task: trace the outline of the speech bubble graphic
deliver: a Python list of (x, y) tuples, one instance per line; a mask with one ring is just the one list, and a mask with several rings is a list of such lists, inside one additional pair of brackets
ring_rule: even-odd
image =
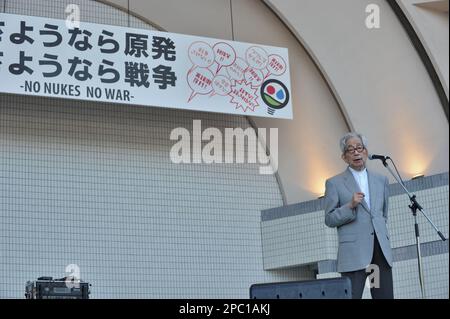
[(272, 54), (268, 56), (268, 61), (267, 68), (268, 72), (265, 78), (272, 74), (278, 76), (284, 74), (287, 68), (286, 63), (282, 57), (276, 54)]
[(248, 83), (244, 80), (235, 83), (229, 95), (232, 97), (231, 102), (232, 103), (236, 104), (236, 109), (242, 108), (245, 113), (248, 110), (255, 111), (255, 108), (259, 105), (257, 101), (258, 96), (257, 93), (258, 89), (252, 87), (250, 83)]
[(268, 55), (265, 50), (260, 47), (256, 46), (251, 46), (253, 47), (248, 48), (246, 52), (246, 60), (250, 66), (256, 69), (264, 69), (266, 66), (268, 62)]
[(244, 74), (245, 80), (249, 83), (254, 87), (258, 87), (263, 83), (264, 77), (264, 76), (261, 70), (256, 69), (252, 68), (248, 68), (245, 72)]
[(220, 70), (221, 68), (225, 66), (226, 67), (231, 65), (235, 62), (236, 58), (236, 53), (233, 47), (228, 44), (224, 42), (218, 42), (213, 46), (213, 50), (215, 55), (215, 61), (216, 61), (218, 65), (218, 70), (217, 68), (216, 75)]
[(222, 75), (217, 75), (213, 80), (212, 86), (214, 91), (210, 96), (212, 96), (216, 94), (224, 96), (228, 95), (231, 91), (231, 81), (227, 77)]
[(209, 69), (205, 68), (197, 68), (193, 71), (187, 74), (187, 80), (188, 84), (192, 90), (192, 92), (188, 100), (188, 104), (197, 94), (204, 95), (209, 94), (213, 89), (212, 85), (214, 77), (213, 73)]
[(210, 45), (205, 42), (199, 41), (191, 44), (188, 50), (188, 55), (190, 60), (193, 64), (193, 66), (189, 72), (192, 72), (196, 67), (207, 68), (214, 63), (214, 52)]
[(240, 81), (244, 79), (244, 73), (248, 67), (248, 65), (246, 61), (241, 58), (238, 57), (234, 63), (228, 67), (226, 69), (229, 75), (232, 79), (236, 81)]

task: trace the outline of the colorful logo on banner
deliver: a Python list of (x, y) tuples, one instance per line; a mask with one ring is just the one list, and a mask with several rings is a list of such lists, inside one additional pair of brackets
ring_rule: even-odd
[(261, 95), (264, 102), (268, 107), (267, 114), (274, 115), (275, 111), (283, 108), (288, 104), (289, 100), (289, 92), (287, 88), (283, 83), (275, 79), (271, 79), (264, 82), (261, 87)]

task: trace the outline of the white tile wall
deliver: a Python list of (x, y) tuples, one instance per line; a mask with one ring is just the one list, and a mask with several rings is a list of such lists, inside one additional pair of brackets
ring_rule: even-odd
[[(263, 271), (261, 245), (260, 210), (283, 204), (275, 176), (258, 175), (258, 165), (176, 165), (170, 163), (169, 154), (171, 142), (168, 138), (171, 129), (180, 126), (188, 127), (191, 120), (187, 113), (180, 112), (87, 103), (71, 103), (41, 98), (30, 98), (2, 95), (0, 99), (0, 249), (0, 297), (19, 297), (23, 295), (25, 282), (42, 275), (63, 276), (66, 264), (77, 263), (81, 268), (83, 279), (93, 284), (93, 297), (247, 297), (252, 283), (280, 280)], [(210, 126), (236, 125), (246, 127), (245, 119), (197, 114)]]
[[(398, 195), (390, 198), (389, 206), (390, 210), (389, 227), (391, 231), (391, 241), (393, 247), (399, 247), (416, 244), (415, 243), (414, 218), (408, 206), (410, 203), (407, 195)], [(415, 192), (418, 201), (421, 205), (428, 216), (440, 230), (446, 238), (448, 238), (449, 222), (449, 189), (447, 184), (446, 186)], [(418, 212), (417, 217), (420, 233), (420, 238), (421, 242), (426, 242), (440, 240), (434, 229), (422, 214)]]
[(302, 265), (316, 262), (320, 260), (335, 259), (337, 248), (337, 238), (336, 231), (327, 227), (324, 223), (324, 217), (322, 213), (316, 212), (283, 218), (262, 222), (262, 230), (264, 265), (265, 269), (273, 269), (298, 265)]
[[(449, 298), (449, 254), (447, 253), (422, 258), (426, 299), (434, 299)], [(393, 270), (394, 286), (394, 290), (395, 298), (404, 299), (417, 298), (421, 298), (421, 293), (419, 279), (419, 274), (417, 262), (417, 259), (411, 259), (395, 263)]]
[[(203, 128), (249, 127), (244, 117), (140, 107), (6, 95), (0, 95), (0, 298), (23, 298), (25, 283), (40, 276), (63, 277), (66, 265), (79, 264), (82, 279), (92, 284), (92, 298), (248, 298), (250, 286), (255, 283), (310, 279), (313, 273), (301, 268), (269, 272), (263, 270), (260, 221), (260, 210), (282, 205), (282, 199), (275, 176), (258, 174), (259, 165), (216, 164), (212, 165), (190, 164), (177, 165), (170, 163), (169, 152), (174, 142), (169, 140), (171, 130), (177, 127), (192, 128), (192, 119), (201, 119)], [(94, 1), (80, 0), (48, 1), (16, 0), (7, 2), (7, 12), (11, 13), (63, 18), (66, 3), (79, 3), (83, 21), (128, 26), (128, 17), (122, 12)], [(130, 27), (149, 27), (136, 19), (130, 18)]]

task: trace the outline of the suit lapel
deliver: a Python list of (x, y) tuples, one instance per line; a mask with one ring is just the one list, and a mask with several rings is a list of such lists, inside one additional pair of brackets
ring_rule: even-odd
[(375, 207), (374, 206), (377, 201), (376, 201), (378, 194), (378, 190), (376, 182), (374, 177), (368, 169), (367, 171), (368, 177), (368, 181), (370, 196), (370, 206), (373, 211), (375, 211)]
[[(354, 177), (349, 168), (346, 169), (344, 176), (344, 183), (345, 185), (352, 194), (356, 192), (361, 192), (361, 191)], [(369, 209), (365, 199), (364, 199), (361, 204), (366, 211), (370, 213), (370, 209)], [(369, 178), (369, 192), (371, 192), (370, 180)], [(370, 196), (372, 199), (371, 194), (370, 193)], [(372, 202), (372, 200), (371, 199), (371, 204)]]
[(344, 175), (344, 183), (345, 185), (352, 194), (360, 191), (359, 187), (350, 170), (347, 168)]

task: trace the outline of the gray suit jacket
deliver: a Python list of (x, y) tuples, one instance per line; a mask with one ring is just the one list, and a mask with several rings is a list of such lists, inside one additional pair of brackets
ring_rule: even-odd
[(339, 244), (338, 248), (337, 267), (337, 272), (346, 272), (364, 269), (371, 263), (373, 252), (375, 233), (387, 262), (392, 267), (392, 254), (387, 226), (388, 212), (388, 179), (384, 176), (372, 172), (368, 170), (368, 180), (370, 196), (370, 211), (365, 200), (353, 210), (349, 207), (353, 194), (360, 191), (358, 185), (348, 167), (344, 172), (327, 180), (326, 182), (325, 205), (325, 224), (329, 227), (337, 227)]

